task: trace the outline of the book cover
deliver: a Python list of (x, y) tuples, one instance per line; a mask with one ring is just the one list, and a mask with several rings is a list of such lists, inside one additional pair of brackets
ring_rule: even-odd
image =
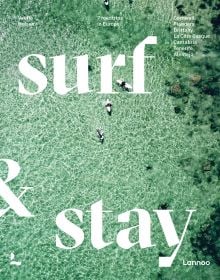
[(0, 0), (0, 55), (1, 59), (0, 92), (0, 279), (44, 280), (155, 280), (183, 280), (215, 280), (220, 278), (220, 206), (219, 202), (220, 156), (219, 29), (219, 2), (214, 0), (162, 0), (84, 0), (36, 0)]

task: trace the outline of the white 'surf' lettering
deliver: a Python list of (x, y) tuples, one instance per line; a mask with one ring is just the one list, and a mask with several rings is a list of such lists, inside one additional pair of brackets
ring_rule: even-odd
[[(89, 77), (88, 73), (89, 63), (88, 55), (84, 55), (75, 57), (76, 61), (77, 76), (76, 81), (76, 85), (71, 85), (69, 88), (66, 84), (66, 55), (60, 55), (49, 58), (53, 60), (53, 83), (54, 91), (59, 95), (65, 95), (76, 88), (79, 94), (90, 93), (89, 84)], [(31, 91), (27, 89), (22, 80), (18, 79), (18, 86), (19, 93), (32, 96), (43, 92), (46, 88), (48, 83), (46, 75), (31, 65), (29, 61), (30, 58), (34, 58), (38, 60), (43, 68), (46, 68), (46, 57), (41, 54), (31, 54), (21, 59), (18, 66), (20, 73), (27, 79), (37, 86), (37, 91)], [(157, 44), (157, 36), (147, 36), (142, 42), (138, 44), (134, 50), (132, 58), (133, 58), (133, 90), (131, 93), (137, 94), (142, 93), (150, 93), (145, 91), (145, 57), (149, 57), (144, 54), (146, 45), (153, 45)], [(101, 75), (100, 89), (99, 93), (104, 94), (112, 94), (117, 93), (112, 90), (112, 83), (113, 69), (116, 67), (124, 67), (126, 64), (125, 54), (119, 54), (114, 63), (112, 60), (112, 56), (110, 55), (101, 56), (96, 59), (100, 59)]]

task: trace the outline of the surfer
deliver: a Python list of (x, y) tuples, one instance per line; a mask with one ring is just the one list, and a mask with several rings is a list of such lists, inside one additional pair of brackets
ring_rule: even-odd
[(104, 0), (104, 5), (107, 10), (109, 10), (110, 6), (109, 4), (109, 0)]
[(122, 80), (117, 80), (116, 83), (122, 88), (127, 91), (130, 91), (132, 88), (132, 86), (126, 82)]
[(106, 109), (108, 114), (111, 115), (112, 111), (112, 103), (108, 98), (105, 103), (105, 107)]
[(101, 129), (96, 129), (97, 133), (97, 136), (102, 144), (104, 141), (104, 133), (102, 129), (100, 128)]

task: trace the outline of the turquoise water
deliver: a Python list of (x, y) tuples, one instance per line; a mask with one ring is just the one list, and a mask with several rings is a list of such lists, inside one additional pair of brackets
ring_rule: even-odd
[[(217, 202), (219, 197), (219, 94), (211, 95), (203, 85), (211, 82), (208, 77), (215, 76), (219, 68), (217, 61), (217, 45), (214, 41), (202, 42), (192, 59), (174, 58), (172, 48), (172, 33), (168, 30), (172, 23), (172, 18), (177, 12), (175, 5), (170, 1), (134, 1), (131, 7), (127, 1), (112, 1), (109, 12), (104, 9), (101, 1), (75, 1), (19, 1), (1, 1), (1, 40), (0, 115), (0, 158), (11, 158), (19, 162), (22, 169), (18, 178), (9, 185), (17, 195), (21, 186), (28, 186), (33, 188), (21, 200), (36, 216), (31, 219), (18, 218), (12, 210), (1, 219), (0, 279), (196, 279), (218, 279), (219, 269), (213, 256), (199, 249), (196, 256), (190, 238), (196, 238), (202, 227), (211, 221), (210, 216), (215, 210), (211, 206)], [(117, 224), (117, 215), (135, 207), (146, 209), (152, 214), (152, 234), (156, 247), (142, 250), (138, 246), (126, 251), (121, 249), (115, 244), (99, 251), (91, 247), (89, 213), (85, 214), (83, 228), (85, 232), (85, 243), (77, 249), (70, 251), (58, 250), (55, 246), (55, 236), (58, 232), (55, 222), (57, 214), (66, 208), (78, 208), (85, 211), (90, 209), (91, 204), (102, 199), (106, 210), (114, 210), (113, 214), (106, 217), (104, 239), (115, 240), (116, 234), (122, 226)], [(100, 86), (100, 69), (96, 57), (111, 53), (115, 59), (120, 52), (131, 56), (135, 46), (148, 35), (158, 35), (158, 45), (148, 50), (156, 56), (146, 66), (146, 84), (153, 94), (133, 96), (120, 89), (120, 94), (105, 96), (97, 93)], [(71, 85), (75, 80), (74, 55), (89, 54), (91, 67), (90, 76), (90, 86), (94, 91), (82, 97), (73, 91), (64, 97), (57, 96), (52, 87), (52, 62), (49, 57), (65, 53), (69, 59), (67, 63), (67, 82)], [(186, 218), (186, 209), (197, 209), (172, 268), (168, 269), (158, 269), (159, 253), (170, 255), (173, 250), (168, 248), (153, 210), (164, 204), (172, 210), (177, 232), (181, 234)], [(20, 77), (17, 66), (21, 58), (30, 53), (43, 53), (47, 58), (48, 87), (42, 94), (31, 97), (18, 94), (18, 81)], [(214, 31), (210, 22), (217, 12), (209, 5), (204, 9), (199, 8), (200, 1), (194, 1), (192, 7), (183, 0), (185, 12), (198, 14), (198, 29), (206, 28), (210, 34)], [(124, 17), (119, 27), (99, 27), (100, 17), (110, 15)], [(124, 78), (130, 82), (132, 77), (131, 60), (125, 69), (115, 71), (113, 79)], [(212, 264), (208, 267), (188, 267), (181, 265), (183, 260), (209, 260)], [(103, 103), (108, 98), (114, 103), (111, 117), (106, 113)], [(95, 134), (98, 127), (103, 127), (106, 139), (102, 145)], [(9, 258), (11, 251), (22, 264), (18, 267), (10, 265)], [(194, 74), (202, 76), (202, 81), (193, 85), (192, 78)], [(180, 85), (181, 93), (170, 92), (175, 85)], [(72, 244), (72, 240), (62, 235), (67, 244)], [(0, 170), (2, 177), (6, 170), (2, 164)], [(137, 223), (137, 217), (133, 217), (131, 224)], [(207, 51), (205, 60), (201, 53)], [(7, 207), (2, 200), (1, 207)], [(119, 88), (114, 83), (114, 91)]]

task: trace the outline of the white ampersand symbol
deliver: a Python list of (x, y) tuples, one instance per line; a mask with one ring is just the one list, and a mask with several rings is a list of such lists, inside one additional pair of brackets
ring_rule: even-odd
[(0, 161), (2, 161), (6, 163), (8, 168), (8, 174), (6, 179), (4, 180), (3, 181), (0, 177), (0, 196), (8, 203), (9, 207), (4, 209), (0, 209), (0, 217), (4, 216), (10, 209), (14, 210), (14, 211), (18, 216), (23, 217), (33, 217), (33, 216), (29, 210), (24, 206), (20, 200), (20, 198), (31, 188), (25, 187), (24, 187), (22, 192), (21, 193), (18, 197), (12, 192), (6, 183), (10, 182), (11, 181), (16, 177), (17, 177), (20, 171), (20, 167), (18, 163), (16, 161), (9, 159), (0, 159)]

